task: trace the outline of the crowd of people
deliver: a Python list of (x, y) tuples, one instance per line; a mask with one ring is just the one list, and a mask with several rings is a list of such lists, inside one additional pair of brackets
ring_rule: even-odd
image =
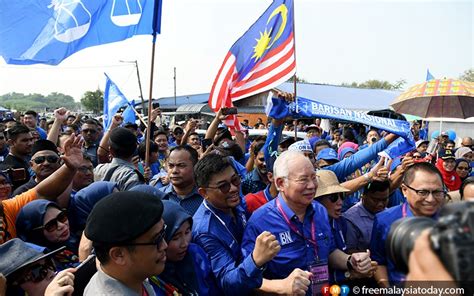
[[(327, 131), (321, 126), (321, 119), (270, 119), (268, 123), (243, 121), (246, 128), (268, 128), (267, 135), (250, 139), (247, 132), (228, 128), (222, 123), (226, 117), (220, 109), (202, 137), (196, 132), (203, 120), (190, 119), (181, 126), (156, 124), (161, 115), (160, 108), (153, 109), (149, 124), (124, 123), (120, 113), (114, 116), (107, 130), (99, 120), (78, 116), (60, 107), (50, 121), (40, 120), (34, 111), (25, 112), (21, 117), (5, 119), (0, 125), (0, 295), (83, 295), (245, 295), (259, 293), (314, 295), (327, 283), (362, 284), (383, 287), (406, 280), (407, 274), (397, 268), (384, 247), (390, 227), (396, 220), (414, 216), (436, 218), (444, 204), (474, 198), (474, 180), (472, 169), (474, 159), (472, 138), (462, 138), (459, 146), (444, 132), (435, 139), (428, 139), (427, 127), (416, 121), (411, 126), (417, 149), (394, 159), (387, 159), (378, 155), (397, 139), (396, 135), (362, 125), (333, 121)], [(307, 132), (304, 141), (282, 135), (283, 130)], [(440, 264), (432, 259), (417, 264)], [(281, 94), (281, 99), (291, 99), (291, 95)], [(146, 142), (146, 133), (150, 133), (150, 143)]]

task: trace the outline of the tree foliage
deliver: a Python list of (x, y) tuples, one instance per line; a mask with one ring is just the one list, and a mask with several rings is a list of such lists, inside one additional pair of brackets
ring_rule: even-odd
[(289, 82), (293, 82), (295, 79), (296, 76), (296, 82), (299, 83), (307, 83), (309, 82), (305, 79), (301, 77), (299, 77), (296, 75), (294, 76), (293, 76), (287, 81)]
[(343, 83), (340, 85), (347, 87), (359, 88), (374, 89), (398, 90), (401, 89), (406, 82), (405, 80), (400, 80), (394, 83), (391, 83), (387, 81), (378, 80), (372, 79), (374, 80), (369, 80), (361, 83), (353, 82), (349, 84), (350, 83)]
[(467, 81), (474, 82), (474, 68), (472, 68), (467, 70), (458, 78), (465, 81)]
[(86, 109), (91, 111), (97, 114), (101, 113), (103, 109), (104, 94), (103, 93), (100, 89), (98, 89), (94, 91), (86, 91), (81, 99), (81, 103)]
[(56, 92), (53, 92), (46, 96), (36, 93), (31, 94), (27, 94), (12, 92), (0, 96), (0, 105), (1, 105), (9, 109), (13, 109), (19, 111), (36, 110), (34, 111), (43, 112), (53, 110), (57, 108), (64, 107), (70, 110), (76, 110), (80, 108), (80, 104), (75, 102), (72, 96), (71, 96)]

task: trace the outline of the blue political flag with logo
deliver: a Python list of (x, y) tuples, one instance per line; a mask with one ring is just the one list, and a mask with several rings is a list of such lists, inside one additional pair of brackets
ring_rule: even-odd
[[(72, 54), (88, 47), (120, 41), (141, 34), (151, 34), (155, 31), (160, 33), (161, 7), (161, 0), (53, 0), (49, 1), (41, 0), (23, 0), (19, 1), (0, 1), (0, 54), (8, 64), (33, 64), (40, 63), (56, 65)], [(157, 13), (153, 13), (156, 5)], [(156, 19), (153, 23), (154, 14)], [(153, 26), (157, 26), (154, 31)]]
[(115, 83), (105, 74), (106, 78), (106, 85), (104, 93), (104, 113), (103, 111), (104, 117), (104, 130), (108, 130), (111, 124), (114, 115), (118, 112), (120, 108), (124, 107), (128, 107), (129, 102), (123, 94)]
[(133, 99), (130, 103), (129, 101), (128, 104), (127, 108), (123, 111), (122, 115), (124, 124), (129, 123), (135, 123), (136, 119), (136, 117), (135, 113), (133, 109), (135, 105), (135, 103)]

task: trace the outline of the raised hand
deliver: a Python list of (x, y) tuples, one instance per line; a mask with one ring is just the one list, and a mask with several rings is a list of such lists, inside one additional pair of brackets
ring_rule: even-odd
[(370, 258), (370, 250), (365, 251), (367, 252), (352, 253), (350, 263), (354, 269), (356, 271), (360, 273), (365, 274), (372, 270), (372, 262)]
[(284, 282), (283, 288), (285, 289), (283, 294), (288, 295), (305, 295), (311, 283), (310, 279), (311, 273), (300, 269), (296, 268), (288, 277), (283, 280)]
[(69, 116), (69, 112), (66, 108), (62, 107), (61, 108), (54, 110), (54, 118), (60, 122), (62, 123), (66, 121), (68, 114)]
[(71, 134), (64, 144), (64, 153), (61, 157), (67, 167), (71, 169), (75, 170), (81, 166), (83, 160), (82, 147), (84, 141), (81, 136), (75, 136), (75, 134)]
[(253, 251), (252, 256), (257, 267), (261, 267), (265, 264), (273, 259), (277, 255), (281, 248), (279, 243), (274, 235), (267, 231), (263, 231), (256, 239), (255, 246)]

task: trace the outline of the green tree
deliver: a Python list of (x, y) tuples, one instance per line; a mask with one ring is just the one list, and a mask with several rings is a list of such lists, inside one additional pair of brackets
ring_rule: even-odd
[(0, 96), (0, 104), (10, 109), (15, 109), (19, 111), (34, 110), (38, 112), (43, 112), (61, 107), (67, 108), (71, 110), (77, 110), (79, 106), (74, 100), (71, 96), (60, 93), (54, 92), (45, 97), (44, 95), (35, 93), (31, 94), (26, 94), (13, 92)]
[(472, 68), (467, 70), (458, 78), (465, 81), (467, 81), (474, 82), (474, 68)]
[(293, 75), (288, 81), (288, 82), (292, 82), (295, 80), (295, 76), (296, 77), (296, 82), (299, 83), (308, 83), (308, 81), (306, 79), (299, 77), (295, 75), (294, 77)]
[(374, 89), (398, 90), (401, 89), (406, 82), (405, 80), (400, 80), (394, 83), (393, 84), (387, 81), (378, 80), (372, 79), (374, 80), (369, 80), (362, 83), (353, 82), (349, 84), (350, 83), (343, 83), (340, 85), (347, 87), (359, 88)]
[(86, 91), (81, 99), (81, 103), (86, 109), (98, 114), (103, 110), (103, 103), (104, 99), (103, 96), (103, 92), (99, 89), (98, 89), (94, 91)]

